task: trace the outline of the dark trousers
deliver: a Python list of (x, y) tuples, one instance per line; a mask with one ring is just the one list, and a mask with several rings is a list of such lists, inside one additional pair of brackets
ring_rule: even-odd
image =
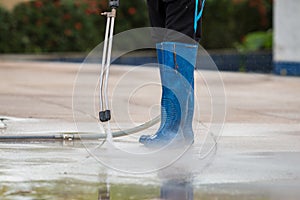
[[(196, 33), (194, 30), (195, 3), (195, 0), (147, 0), (148, 7), (151, 26), (154, 27), (164, 28), (176, 31), (182, 34), (177, 34), (171, 31), (165, 31), (161, 29), (154, 29), (153, 37), (157, 42), (164, 41), (173, 41), (191, 43), (189, 40), (191, 39), (199, 41), (201, 37), (201, 19), (198, 23), (198, 27)], [(199, 0), (199, 6), (198, 10), (200, 10), (202, 2)], [(183, 37), (183, 35), (188, 36), (188, 38)]]

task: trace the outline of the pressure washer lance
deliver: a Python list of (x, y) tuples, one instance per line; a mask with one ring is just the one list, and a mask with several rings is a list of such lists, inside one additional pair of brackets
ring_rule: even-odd
[(114, 27), (116, 15), (116, 10), (119, 6), (119, 0), (110, 0), (109, 3), (110, 9), (111, 7), (111, 12), (105, 12), (100, 14), (107, 17), (105, 36), (102, 60), (100, 79), (100, 107), (101, 111), (99, 113), (99, 118), (101, 122), (105, 122), (107, 123), (106, 130), (107, 137), (106, 138), (108, 142), (112, 144), (113, 141), (112, 138), (111, 130), (109, 120), (110, 122), (111, 116), (111, 112), (109, 108), (108, 95), (107, 96), (108, 90), (108, 82), (109, 74), (111, 59), (112, 45), (113, 39)]

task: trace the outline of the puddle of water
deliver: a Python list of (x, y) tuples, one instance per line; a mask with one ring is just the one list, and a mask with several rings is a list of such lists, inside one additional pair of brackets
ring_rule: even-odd
[(30, 200), (37, 199), (74, 200), (123, 200), (127, 199), (134, 200), (149, 199), (156, 200), (160, 199), (171, 200), (185, 200), (202, 199), (200, 200), (231, 199), (235, 200), (239, 199), (264, 200), (271, 199), (267, 195), (252, 193), (241, 193), (233, 192), (229, 193), (224, 191), (218, 192), (212, 189), (208, 190), (205, 188), (193, 188), (192, 184), (183, 182), (167, 182), (163, 183), (159, 186), (155, 185), (127, 184), (113, 184), (109, 185), (106, 183), (97, 183), (81, 182), (77, 180), (67, 179), (63, 180), (50, 182), (38, 182), (11, 184), (5, 184), (0, 187), (0, 195), (2, 200), (11, 200), (26, 199)]
[(14, 183), (2, 183), (0, 187), (0, 194), (1, 200), (33, 200), (37, 199), (74, 200), (122, 200), (126, 199), (139, 200), (144, 199), (161, 200), (214, 200), (218, 199), (227, 200), (248, 200), (297, 199), (299, 192), (295, 193), (296, 189), (299, 185), (299, 183), (293, 183), (293, 190), (287, 190), (292, 186), (283, 182), (280, 184), (275, 184), (271, 182), (268, 182), (254, 186), (254, 184), (248, 184), (216, 185), (207, 185), (195, 187), (190, 182), (179, 182), (173, 181), (164, 182), (159, 185), (127, 184), (90, 183), (72, 179), (64, 179), (60, 180), (48, 182), (46, 181), (36, 182)]

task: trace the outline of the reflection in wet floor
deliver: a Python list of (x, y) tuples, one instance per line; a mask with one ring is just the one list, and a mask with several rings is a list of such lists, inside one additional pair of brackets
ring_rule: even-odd
[[(110, 186), (107, 184), (102, 187), (100, 187), (99, 192), (98, 200), (107, 200), (116, 199), (115, 196), (119, 196), (120, 198), (127, 199), (144, 199), (153, 198), (158, 199), (156, 198), (167, 200), (193, 200), (194, 198), (194, 189), (192, 183), (187, 181), (182, 181), (170, 180), (170, 181), (162, 183), (161, 188), (160, 186), (159, 193), (157, 188), (153, 189), (150, 185), (149, 187), (145, 186), (144, 188), (140, 188), (135, 191), (133, 190), (132, 189), (130, 193), (130, 186), (120, 186), (116, 186), (117, 190), (113, 187), (114, 192), (112, 196), (111, 198), (111, 195)], [(139, 192), (141, 196), (138, 196)], [(123, 190), (123, 195), (122, 193)], [(152, 193), (149, 192), (151, 191)]]
[(194, 198), (194, 193), (192, 183), (184, 181), (180, 182), (177, 182), (173, 180), (168, 181), (170, 182), (165, 182), (161, 187), (160, 193), (160, 197), (161, 199), (172, 200), (193, 200)]

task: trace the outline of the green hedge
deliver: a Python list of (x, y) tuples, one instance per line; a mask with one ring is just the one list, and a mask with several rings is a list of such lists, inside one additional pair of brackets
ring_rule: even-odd
[[(106, 18), (98, 14), (108, 9), (106, 0), (37, 0), (17, 5), (10, 14), (3, 9), (0, 10), (1, 24), (0, 52), (54, 52), (77, 51), (87, 51), (93, 48), (103, 40), (106, 22)], [(144, 2), (140, 0), (123, 1), (118, 11), (118, 21), (116, 27), (116, 33), (133, 28), (139, 27), (148, 26), (146, 6)], [(5, 22), (1, 20), (5, 16)]]
[[(105, 17), (99, 16), (99, 11), (107, 11), (107, 0), (37, 0), (17, 5), (11, 13), (0, 7), (0, 53), (49, 52), (84, 51), (88, 51), (93, 48), (103, 40), (105, 25)], [(207, 0), (203, 18), (203, 38), (201, 43), (204, 47), (209, 49), (216, 48), (234, 48), (236, 43), (241, 43), (245, 37), (249, 32), (260, 31), (264, 31), (272, 28), (272, 0)], [(145, 0), (121, 0), (116, 26), (116, 33), (134, 28), (149, 26), (147, 10)]]
[(0, 52), (10, 52), (11, 48), (11, 39), (12, 41), (11, 32), (11, 23), (12, 21), (10, 13), (4, 9), (0, 7)]
[(204, 47), (209, 49), (228, 48), (235, 48), (235, 43), (244, 41), (247, 34), (252, 32), (261, 31), (266, 31), (272, 28), (272, 16), (273, 0), (207, 0), (204, 12), (203, 21), (203, 37), (201, 43)]

